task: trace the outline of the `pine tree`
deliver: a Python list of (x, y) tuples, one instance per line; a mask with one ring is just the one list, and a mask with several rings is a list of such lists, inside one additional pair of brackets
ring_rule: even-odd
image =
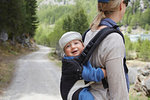
[(69, 15), (64, 19), (63, 24), (63, 29), (65, 32), (73, 30), (72, 29), (72, 20), (70, 16)]
[(25, 17), (24, 15), (26, 14), (24, 9), (25, 5), (23, 0), (8, 0), (7, 3), (8, 3), (7, 14), (8, 18), (7, 16), (7, 28), (9, 32), (9, 36), (13, 41), (14, 43), (15, 41), (15, 37), (19, 35), (23, 34), (23, 28)]
[(6, 0), (0, 0), (0, 32), (8, 30), (7, 29), (7, 24), (6, 26), (7, 21), (8, 17), (7, 19), (8, 15), (7, 15), (8, 1)]
[(76, 12), (73, 17), (73, 19), (72, 26), (73, 26), (72, 30), (77, 31), (81, 33), (83, 33), (88, 29), (89, 25), (87, 20), (87, 16), (85, 14), (83, 9), (82, 8)]
[(142, 43), (140, 49), (139, 47), (140, 51), (139, 54), (141, 58), (145, 60), (146, 61), (150, 61), (150, 51), (149, 53), (150, 49), (150, 41), (148, 40), (144, 40)]
[(26, 15), (27, 13), (26, 18), (26, 26), (28, 30), (27, 33), (28, 33), (32, 36), (34, 36), (35, 31), (37, 27), (37, 22), (38, 24), (36, 13), (37, 3), (36, 5), (37, 1), (35, 0), (25, 0), (26, 2)]

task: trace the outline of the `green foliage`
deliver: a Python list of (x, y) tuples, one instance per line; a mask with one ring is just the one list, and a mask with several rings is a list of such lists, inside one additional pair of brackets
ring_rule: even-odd
[(148, 30), (146, 31), (150, 30), (150, 25), (148, 24), (145, 25), (145, 30)]
[(132, 41), (131, 43), (130, 39), (126, 34), (125, 37), (125, 43), (126, 51), (131, 50), (135, 49), (133, 47)]
[[(78, 8), (82, 7), (84, 9), (85, 13), (86, 14), (88, 18), (87, 17), (88, 22), (92, 23), (90, 22), (92, 22), (94, 17), (96, 16), (97, 12), (97, 0), (76, 0), (76, 3)], [(76, 7), (76, 9), (77, 9), (77, 8)]]
[(134, 50), (135, 52), (136, 47), (135, 43), (131, 42), (130, 38), (126, 35), (124, 36), (125, 38), (125, 42), (126, 54), (126, 58), (129, 59), (133, 59), (137, 56), (135, 55), (133, 55)]
[(125, 36), (125, 41), (126, 53), (127, 59), (135, 59), (136, 57), (140, 58), (145, 61), (150, 61), (150, 51), (149, 53), (150, 49), (150, 41), (148, 40), (142, 40), (140, 39), (136, 42), (131, 42), (128, 36), (126, 34)]
[[(71, 26), (73, 27), (71, 29), (75, 31), (77, 31), (81, 33), (82, 34), (83, 33), (88, 29), (89, 25), (87, 20), (87, 16), (85, 14), (83, 9), (82, 8), (76, 12), (75, 13), (74, 15), (73, 13), (72, 21), (71, 25), (72, 24)], [(64, 25), (65, 25), (65, 24), (64, 23)]]
[(149, 1), (150, 0), (143, 0), (144, 4), (144, 7), (147, 8), (150, 6)]
[(49, 44), (47, 41), (50, 39), (48, 38), (49, 34), (53, 31), (54, 26), (50, 25), (52, 26), (49, 26), (44, 24), (40, 24), (37, 29), (36, 32), (35, 36), (34, 37), (34, 38), (38, 44), (46, 45), (50, 45)]
[(7, 1), (3, 0), (1, 0), (0, 3), (0, 31), (3, 31), (1, 30), (6, 29), (7, 25), (6, 23), (8, 18), (7, 10), (8, 6), (8, 5)]
[(147, 61), (150, 61), (150, 51), (149, 53), (150, 49), (150, 41), (148, 40), (143, 40), (140, 45), (138, 49), (139, 49), (139, 58), (140, 56), (143, 60)]
[(44, 0), (37, 0), (37, 5), (41, 5), (39, 4)]
[(67, 32), (67, 31), (71, 31), (72, 29), (72, 19), (70, 15), (67, 15), (65, 19), (64, 18), (63, 27), (62, 25), (63, 30)]
[(140, 23), (139, 23), (142, 28), (146, 28), (145, 27), (146, 24), (150, 25), (150, 8), (148, 8), (148, 10), (147, 8), (141, 16)]
[(56, 46), (58, 43), (58, 41), (61, 36), (65, 31), (63, 29), (63, 19), (61, 19), (57, 21), (53, 31), (50, 33), (48, 37), (49, 41), (49, 46), (56, 47)]
[[(86, 1), (88, 0), (75, 0), (76, 4), (77, 5), (65, 5), (61, 6), (53, 5), (46, 5), (40, 6), (37, 13), (38, 13), (38, 15), (39, 21), (43, 23), (43, 22), (47, 24), (55, 24), (56, 21), (63, 16), (68, 15), (68, 14), (80, 9), (81, 7), (84, 8), (84, 12), (88, 17), (87, 19), (89, 23), (90, 22), (92, 21), (94, 16), (96, 15), (97, 11), (97, 1), (90, 0)], [(74, 7), (76, 6), (78, 5), (78, 7)], [(40, 0), (38, 0), (39, 3)]]
[[(97, 1), (89, 0), (75, 0), (76, 4), (74, 5), (67, 5), (67, 4), (62, 6), (54, 5), (48, 5), (40, 6), (38, 9), (38, 18), (40, 22), (41, 25), (40, 26), (41, 28), (37, 30), (37, 33), (35, 37), (37, 37), (36, 40), (39, 43), (46, 45), (55, 47), (58, 45), (58, 41), (62, 34), (68, 31), (77, 31), (81, 33), (85, 32), (88, 29), (89, 25), (88, 23), (91, 23), (93, 19), (97, 12)], [(125, 15), (122, 21), (119, 23), (120, 25), (129, 26), (126, 32), (130, 34), (132, 30), (132, 28), (137, 28), (137, 26), (140, 26), (148, 31), (149, 31), (150, 12), (148, 2), (148, 0), (143, 0), (144, 4), (144, 9), (141, 9), (141, 7), (140, 0), (133, 0), (135, 1), (131, 1), (130, 5), (127, 7)], [(142, 40), (137, 41), (139, 42), (134, 42), (134, 43), (130, 41), (129, 37), (125, 36), (126, 42), (127, 59), (133, 59), (133, 53), (140, 57), (145, 58), (141, 56), (141, 52), (143, 51), (140, 49), (143, 44)], [(54, 28), (53, 28), (48, 27), (54, 24), (55, 25)], [(38, 0), (38, 2), (41, 2), (41, 0)], [(44, 26), (43, 24), (44, 22)]]
[(36, 13), (37, 4), (36, 6), (37, 1), (35, 0), (26, 0), (26, 10), (27, 14), (26, 18), (28, 20), (26, 22), (28, 29), (27, 33), (30, 33), (31, 36), (34, 36), (35, 30), (37, 27), (37, 22), (38, 24)]
[[(22, 28), (22, 23), (24, 26), (25, 15), (24, 17), (25, 12), (25, 8), (24, 10), (25, 5), (23, 1), (24, 0), (21, 0), (19, 3), (19, 0), (16, 0), (7, 2), (8, 3), (8, 7), (5, 9), (7, 9), (7, 13), (8, 13), (6, 18), (7, 18), (6, 22), (4, 22), (8, 24), (6, 24), (7, 26), (6, 31), (9, 32), (9, 36), (15, 36), (19, 34), (21, 34), (23, 26)], [(3, 17), (5, 17), (4, 15)]]
[(127, 30), (128, 33), (131, 33), (132, 27), (130, 25)]
[[(71, 31), (76, 31), (82, 33), (83, 33), (87, 30), (89, 25), (87, 19), (87, 15), (85, 14), (83, 9), (81, 8), (79, 9), (78, 7), (78, 10), (63, 17), (56, 22), (55, 21), (55, 26), (53, 30), (54, 31), (49, 32), (48, 35), (45, 34), (45, 29), (46, 30), (48, 30), (48, 28), (44, 28), (44, 26), (42, 30), (42, 27), (39, 27), (38, 31), (37, 29), (37, 34), (35, 36), (35, 40), (39, 42), (37, 43), (43, 44), (43, 43), (49, 46), (56, 47), (58, 43), (58, 41), (62, 35), (63, 34), (66, 32)], [(44, 34), (40, 36), (40, 33)], [(47, 24), (46, 27), (48, 26)], [(47, 36), (43, 36), (44, 35), (45, 35)], [(47, 32), (49, 31), (46, 31)]]
[(46, 6), (39, 8), (38, 13), (37, 11), (38, 15), (39, 21), (46, 24), (53, 24), (63, 16), (71, 12), (73, 8), (72, 6)]
[(21, 36), (24, 33), (29, 33), (31, 37), (32, 35), (33, 37), (36, 27), (37, 23), (36, 10), (37, 5), (36, 4), (36, 0), (0, 0), (0, 34), (3, 31), (7, 32), (9, 36), (7, 36), (11, 39), (13, 38), (14, 40), (17, 36)]
[(124, 25), (129, 25), (133, 27), (131, 28), (137, 28), (135, 27), (140, 26), (145, 29), (145, 25), (147, 24), (150, 25), (150, 10), (149, 6), (150, 6), (148, 2), (148, 0), (143, 0), (145, 9), (141, 9), (141, 7), (140, 0), (132, 0), (134, 1), (130, 1), (130, 3), (131, 5), (127, 7), (126, 12), (122, 21), (123, 26)]

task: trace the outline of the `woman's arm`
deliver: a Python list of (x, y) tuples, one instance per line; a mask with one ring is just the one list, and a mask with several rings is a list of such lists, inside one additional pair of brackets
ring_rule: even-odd
[(107, 75), (107, 79), (109, 87), (109, 91), (111, 99), (112, 100), (127, 100), (129, 99), (128, 94), (126, 81), (124, 69), (124, 65), (123, 61), (125, 54), (125, 48), (122, 37), (115, 34), (112, 34), (111, 38), (110, 36), (110, 41), (107, 47), (109, 50), (106, 56), (105, 63)]

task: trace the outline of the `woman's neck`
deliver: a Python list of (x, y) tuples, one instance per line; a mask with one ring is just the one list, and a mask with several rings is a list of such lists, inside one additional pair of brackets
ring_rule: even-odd
[(117, 11), (112, 14), (105, 17), (112, 19), (114, 22), (118, 23), (116, 22), (119, 22), (121, 20), (120, 16), (118, 11)]

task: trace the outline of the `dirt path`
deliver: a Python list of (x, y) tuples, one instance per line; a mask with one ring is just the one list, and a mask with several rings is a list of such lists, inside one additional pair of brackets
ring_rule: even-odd
[(10, 86), (4, 91), (4, 95), (0, 97), (0, 100), (61, 100), (60, 94), (59, 92), (60, 74), (60, 68), (53, 62), (48, 59), (47, 54), (48, 54), (50, 50), (51, 49), (43, 46), (38, 46), (41, 48), (36, 52), (34, 52), (18, 60), (16, 64), (17, 67), (15, 75), (13, 80)]

